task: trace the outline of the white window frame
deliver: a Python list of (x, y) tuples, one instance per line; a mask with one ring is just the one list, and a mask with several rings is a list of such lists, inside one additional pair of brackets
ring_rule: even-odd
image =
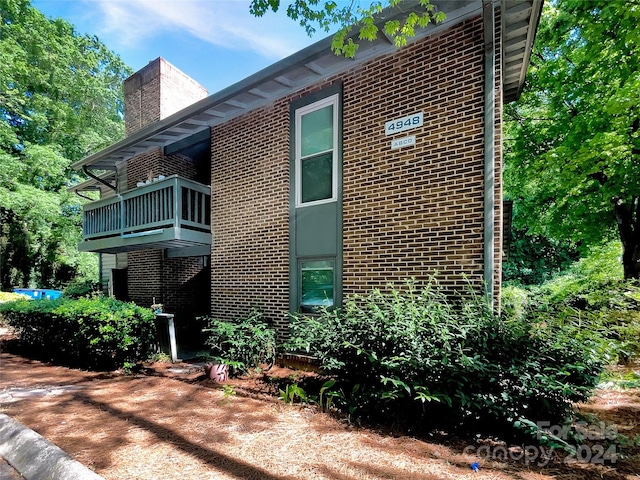
[[(295, 196), (295, 203), (297, 208), (310, 206), (333, 202), (337, 202), (338, 196), (338, 135), (339, 127), (338, 123), (339, 115), (339, 94), (335, 94), (300, 108), (296, 110), (295, 115)], [(314, 157), (325, 153), (332, 152), (332, 197), (325, 199), (317, 200), (309, 202), (302, 202), (302, 184), (301, 165), (303, 159), (301, 153), (301, 120), (304, 115), (331, 105), (333, 106), (333, 142), (332, 149), (321, 152), (317, 152), (304, 158)]]

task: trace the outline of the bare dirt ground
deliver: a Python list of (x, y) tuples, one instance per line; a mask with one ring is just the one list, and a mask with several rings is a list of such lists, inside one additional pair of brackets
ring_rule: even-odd
[[(0, 345), (0, 412), (7, 414), (38, 432), (108, 480), (163, 479), (331, 479), (478, 479), (563, 480), (592, 479), (623, 480), (640, 479), (640, 465), (637, 448), (631, 456), (607, 465), (569, 461), (557, 453), (546, 467), (522, 460), (499, 461), (473, 454), (477, 448), (488, 443), (440, 436), (437, 441), (420, 439), (357, 427), (309, 406), (287, 405), (270, 393), (274, 386), (257, 379), (228, 380), (224, 386), (202, 378), (200, 369), (189, 365), (155, 363), (136, 375), (90, 372), (49, 365), (8, 352), (6, 334)], [(640, 433), (640, 388), (621, 391), (600, 390), (590, 403), (580, 407), (583, 413), (591, 414), (629, 437)], [(274, 374), (289, 375), (291, 371), (276, 369)], [(469, 467), (478, 461), (478, 472)]]

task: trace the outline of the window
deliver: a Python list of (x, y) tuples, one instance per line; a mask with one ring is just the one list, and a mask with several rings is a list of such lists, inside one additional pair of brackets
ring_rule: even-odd
[(342, 84), (337, 82), (322, 89), (293, 100), (290, 105), (290, 159), (289, 262), (289, 306), (291, 312), (318, 313), (321, 309), (340, 307), (342, 300), (342, 93)]
[(312, 313), (317, 312), (320, 307), (332, 307), (334, 304), (334, 260), (310, 260), (300, 262), (301, 276), (301, 295), (300, 310), (304, 313)]
[(295, 135), (296, 204), (297, 207), (336, 201), (337, 197), (338, 159), (338, 95), (334, 95), (298, 109), (295, 114)]

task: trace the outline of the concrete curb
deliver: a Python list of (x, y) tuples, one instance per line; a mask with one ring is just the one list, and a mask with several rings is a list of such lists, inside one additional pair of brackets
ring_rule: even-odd
[(4, 457), (10, 465), (28, 480), (104, 480), (103, 478), (72, 458), (62, 450), (41, 436), (5, 414), (0, 414), (0, 456)]

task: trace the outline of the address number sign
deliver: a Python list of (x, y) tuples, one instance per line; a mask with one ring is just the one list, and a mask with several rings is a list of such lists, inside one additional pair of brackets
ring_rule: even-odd
[(419, 127), (423, 125), (423, 112), (419, 112), (414, 114), (394, 120), (385, 123), (385, 135), (392, 135), (408, 130)]

